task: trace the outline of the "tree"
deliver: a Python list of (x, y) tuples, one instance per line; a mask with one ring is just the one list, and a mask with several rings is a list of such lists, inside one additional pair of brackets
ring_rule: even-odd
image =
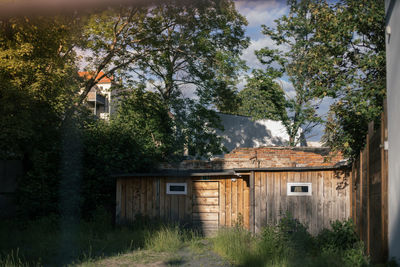
[(23, 158), (25, 153), (32, 151), (35, 144), (47, 139), (52, 139), (47, 134), (51, 135), (51, 131), (47, 132), (39, 130), (46, 126), (52, 125), (56, 127), (65, 110), (70, 104), (78, 88), (78, 82), (74, 59), (74, 52), (68, 48), (74, 41), (76, 26), (76, 20), (69, 18), (56, 17), (54, 18), (12, 18), (0, 20), (0, 126), (2, 130), (0, 136), (0, 152), (2, 158)]
[[(302, 137), (300, 131), (304, 135), (310, 132), (312, 128), (321, 123), (321, 119), (317, 116), (316, 111), (319, 102), (315, 101), (315, 97), (312, 90), (313, 77), (309, 75), (307, 63), (304, 61), (308, 56), (308, 40), (311, 33), (307, 21), (307, 13), (302, 4), (296, 5), (292, 4), (289, 16), (291, 19), (295, 13), (297, 18), (287, 23), (287, 17), (285, 16), (276, 21), (277, 25), (274, 29), (263, 25), (263, 34), (272, 39), (279, 48), (275, 49), (268, 47), (263, 48), (255, 52), (260, 62), (265, 65), (265, 70), (254, 70), (251, 77), (249, 77), (245, 89), (239, 94), (242, 104), (240, 111), (244, 114), (249, 115), (258, 119), (277, 119), (282, 122), (289, 136), (289, 145), (293, 146), (297, 145)], [(277, 80), (283, 77), (288, 78), (293, 87), (292, 97), (285, 93)]]
[(79, 84), (75, 62), (75, 54), (71, 47), (76, 41), (79, 24), (75, 17), (22, 17), (18, 18), (5, 18), (0, 21), (0, 129), (0, 159), (18, 159), (23, 161), (25, 174), (18, 184), (18, 198), (19, 206), (24, 213), (37, 216), (43, 215), (57, 210), (59, 165), (61, 144), (60, 136), (62, 120), (66, 110), (71, 106), (79, 88)]
[[(298, 82), (307, 84), (309, 95), (320, 99), (327, 97), (333, 98), (325, 130), (324, 140), (330, 147), (343, 151), (347, 156), (354, 157), (364, 144), (365, 136), (368, 122), (379, 118), (385, 94), (385, 80), (384, 3), (380, 1), (367, 1), (343, 0), (332, 4), (326, 1), (312, 0), (298, 1), (292, 0), (288, 2), (290, 9), (289, 14), (280, 18), (277, 22), (277, 28), (273, 30), (265, 27), (264, 30), (277, 44), (286, 46), (294, 56), (289, 64), (293, 73), (304, 78), (298, 78)], [(305, 38), (297, 39), (298, 35)], [(295, 46), (291, 45), (295, 40)]]
[(195, 156), (211, 156), (210, 151), (217, 153), (221, 148), (213, 129), (221, 127), (214, 111), (210, 110), (213, 106), (223, 109), (229, 109), (231, 105), (227, 101), (235, 89), (238, 71), (243, 67), (243, 63), (239, 58), (242, 49), (248, 46), (248, 40), (244, 35), (245, 18), (238, 14), (234, 7), (233, 2), (228, 0), (212, 1), (207, 0), (182, 6), (173, 1), (151, 8), (143, 23), (143, 32), (151, 33), (158, 32), (154, 36), (141, 43), (135, 51), (135, 59), (137, 64), (131, 64), (129, 70), (136, 74), (131, 79), (139, 79), (144, 83), (148, 85), (148, 89), (157, 93), (170, 114), (174, 125), (175, 146), (181, 150), (190, 143), (189, 153)]

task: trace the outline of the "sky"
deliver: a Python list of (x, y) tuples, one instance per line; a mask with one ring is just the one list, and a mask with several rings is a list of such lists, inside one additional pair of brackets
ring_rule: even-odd
[[(257, 59), (253, 52), (267, 46), (271, 48), (277, 47), (272, 40), (261, 33), (261, 25), (265, 25), (274, 28), (276, 23), (274, 21), (284, 15), (288, 14), (289, 10), (288, 6), (286, 5), (286, 1), (268, 0), (263, 1), (261, 0), (254, 0), (252, 1), (235, 1), (236, 7), (239, 13), (245, 16), (248, 22), (248, 25), (246, 29), (246, 35), (250, 38), (251, 42), (248, 48), (243, 52), (242, 57), (250, 68), (262, 68), (263, 66)], [(323, 126), (316, 126), (306, 139), (309, 141), (319, 141), (323, 133)], [(281, 83), (285, 91), (288, 96), (293, 96), (294, 92), (292, 84), (288, 80), (287, 78), (282, 78)], [(322, 102), (318, 111), (318, 114), (324, 116), (329, 109), (329, 106), (332, 101), (327, 99)], [(239, 90), (244, 86), (244, 82), (239, 83)]]

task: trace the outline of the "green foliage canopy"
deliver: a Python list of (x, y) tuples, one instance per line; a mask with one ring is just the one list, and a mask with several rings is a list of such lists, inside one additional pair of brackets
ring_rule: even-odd
[(264, 33), (271, 37), (277, 44), (288, 48), (291, 55), (291, 60), (287, 62), (288, 75), (296, 78), (292, 81), (296, 89), (301, 85), (305, 86), (308, 98), (315, 98), (322, 99), (326, 97), (332, 97), (334, 102), (331, 106), (326, 125), (324, 139), (325, 143), (333, 148), (343, 151), (346, 155), (353, 158), (363, 146), (368, 122), (373, 120), (377, 121), (381, 112), (385, 95), (385, 52), (384, 29), (384, 3), (380, 1), (366, 1), (342, 0), (335, 3), (317, 0), (308, 0), (300, 1), (292, 0), (288, 2), (290, 9), (289, 14), (278, 19), (276, 29), (264, 28)]

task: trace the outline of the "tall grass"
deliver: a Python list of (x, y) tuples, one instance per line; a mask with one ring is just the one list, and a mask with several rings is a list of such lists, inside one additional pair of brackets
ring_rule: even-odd
[(93, 214), (92, 219), (75, 223), (69, 223), (62, 218), (51, 216), (33, 221), (0, 221), (0, 266), (28, 266), (45, 265), (58, 266), (125, 253), (139, 248), (152, 247), (159, 251), (168, 250), (174, 250), (180, 247), (185, 240), (184, 231), (179, 231), (179, 228), (174, 226), (170, 227), (164, 226), (159, 222), (150, 221), (140, 217), (132, 224), (127, 224), (120, 226), (113, 227), (111, 216), (100, 209)]
[(216, 236), (212, 241), (213, 241), (214, 250), (219, 254), (225, 258), (230, 260), (232, 263), (237, 264), (243, 263), (248, 256), (254, 253), (256, 248), (255, 245), (255, 238), (247, 231), (240, 227), (230, 228), (224, 228), (219, 230)]
[(311, 236), (307, 231), (306, 227), (289, 215), (282, 219), (278, 225), (270, 226), (265, 227), (259, 235), (253, 235), (241, 228), (224, 229), (219, 231), (216, 237), (212, 239), (214, 251), (232, 263), (239, 266), (342, 266), (365, 266), (369, 265), (369, 259), (365, 256), (363, 243), (359, 241), (354, 233), (354, 228), (351, 221), (339, 222), (332, 223), (332, 229), (322, 231), (320, 235), (316, 237)]
[(180, 249), (183, 245), (183, 237), (181, 232), (178, 226), (173, 227), (163, 226), (158, 231), (152, 232), (148, 232), (146, 236), (145, 247), (147, 249), (153, 250), (157, 252), (174, 252)]

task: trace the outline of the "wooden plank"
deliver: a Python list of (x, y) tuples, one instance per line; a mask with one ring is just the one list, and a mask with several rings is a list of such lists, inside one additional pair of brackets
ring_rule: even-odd
[(193, 189), (196, 190), (200, 190), (204, 189), (209, 190), (213, 190), (211, 189), (218, 190), (219, 188), (219, 183), (218, 181), (212, 182), (194, 181), (193, 184)]
[(330, 223), (331, 209), (331, 177), (328, 176), (325, 172), (321, 172), (323, 177), (324, 177), (324, 190), (323, 201), (324, 208), (323, 206), (324, 212), (324, 221), (323, 226), (324, 228), (328, 228)]
[(360, 205), (359, 221), (357, 225), (359, 226), (359, 235), (362, 241), (363, 240), (364, 224), (364, 205), (363, 205), (365, 197), (364, 191), (365, 183), (364, 163), (364, 159), (363, 155), (364, 155), (363, 151), (360, 151), (360, 164), (359, 168), (360, 184), (360, 201), (359, 199), (360, 204), (359, 207)]
[(219, 193), (218, 190), (199, 190), (193, 189), (193, 194), (197, 197), (218, 197)]
[(146, 215), (150, 217), (152, 217), (153, 211), (153, 179), (154, 178), (150, 177), (146, 179), (146, 191), (147, 189), (146, 193), (147, 199), (146, 198), (147, 204)]
[(180, 222), (183, 222), (185, 218), (186, 199), (186, 195), (179, 195), (177, 196), (178, 200), (178, 217)]
[(218, 212), (212, 213), (203, 213), (193, 212), (193, 221), (216, 221), (218, 223), (219, 218), (218, 216)]
[(165, 181), (164, 185), (165, 195), (164, 205), (165, 207), (164, 217), (166, 220), (167, 221), (171, 221), (171, 201), (172, 195), (166, 193), (167, 191), (167, 183), (170, 181), (166, 180), (169, 178), (166, 178)]
[(219, 206), (220, 213), (219, 218), (220, 219), (219, 224), (221, 226), (225, 226), (226, 224), (226, 213), (225, 200), (226, 196), (225, 193), (225, 189), (226, 179), (221, 179), (219, 183), (220, 183), (219, 188), (219, 205), (217, 204), (215, 204)]
[(179, 219), (179, 199), (178, 201), (179, 195), (170, 195), (171, 200), (171, 204), (170, 208), (171, 212), (171, 219), (173, 222), (177, 222)]
[(274, 206), (275, 220), (273, 221), (279, 222), (280, 218), (280, 208), (281, 194), (280, 196), (281, 180), (282, 172), (277, 172), (274, 176), (274, 189), (275, 187), (274, 196)]
[(186, 221), (190, 222), (192, 219), (192, 214), (193, 198), (192, 189), (193, 183), (191, 178), (188, 178), (186, 179), (187, 183), (187, 192), (188, 192), (185, 198), (185, 221)]
[(153, 180), (153, 204), (154, 202), (153, 217), (155, 218), (159, 218), (160, 216), (160, 178), (158, 177), (154, 177)]
[(255, 175), (255, 232), (258, 233), (261, 229), (261, 218), (262, 220), (261, 213), (261, 177), (260, 172), (256, 172)]
[(249, 208), (249, 221), (250, 231), (253, 233), (255, 233), (255, 201), (254, 196), (255, 198), (255, 172), (253, 171), (251, 171), (249, 178), (249, 186), (250, 184), (249, 193), (249, 201), (250, 199)]
[(269, 191), (268, 193), (269, 188), (267, 184), (273, 174), (268, 172), (258, 172), (259, 176), (259, 183), (260, 189), (259, 187), (260, 192), (259, 199), (258, 197), (259, 202), (259, 206), (260, 208), (258, 218), (259, 216), (260, 224), (260, 228), (268, 223), (268, 219), (270, 219), (267, 212), (269, 211), (268, 206), (270, 205), (271, 201), (269, 198)]
[(142, 176), (140, 179), (140, 193), (141, 191), (140, 200), (141, 205), (140, 209), (140, 213), (144, 216), (146, 212), (146, 181)]
[(320, 219), (318, 216), (318, 184), (317, 173), (315, 172), (311, 172), (310, 177), (311, 175), (312, 191), (312, 197), (311, 195), (312, 203), (312, 214), (311, 221), (310, 232), (313, 236), (318, 234), (318, 223)]
[(163, 220), (165, 220), (165, 204), (166, 190), (166, 186), (165, 179), (166, 178), (162, 177), (160, 179), (160, 218)]
[(140, 212), (140, 193), (141, 195), (140, 188), (140, 178), (138, 179), (134, 179), (134, 193), (133, 191), (134, 197), (134, 201), (133, 205), (134, 213), (134, 219)]
[(243, 226), (244, 224), (244, 218), (243, 199), (243, 195), (244, 191), (243, 184), (244, 182), (242, 177), (241, 177), (237, 179), (238, 185), (238, 197), (237, 201), (238, 205), (237, 204), (238, 208), (237, 211), (239, 223)]
[(226, 197), (225, 201), (226, 205), (226, 226), (228, 226), (228, 227), (232, 225), (231, 214), (232, 216), (232, 211), (231, 200), (232, 196), (231, 192), (231, 185), (232, 183), (230, 179), (226, 179)]
[[(243, 196), (244, 216), (244, 225), (246, 229), (250, 230), (250, 196), (249, 191), (250, 193), (249, 187), (249, 183), (245, 182), (244, 184), (243, 182), (244, 187)], [(249, 177), (246, 177), (246, 179), (249, 179)]]
[(133, 200), (133, 186), (132, 179), (126, 179), (126, 219), (129, 221), (133, 221), (133, 208), (132, 204)]
[(317, 178), (318, 188), (318, 195), (317, 210), (318, 224), (317, 228), (320, 229), (324, 228), (324, 204), (323, 206), (324, 198), (324, 178), (321, 172), (317, 172), (316, 174)]
[(122, 190), (121, 179), (117, 179), (116, 184), (116, 220), (117, 224), (121, 222), (121, 212), (122, 204), (121, 206), (122, 200)]
[(286, 213), (288, 208), (287, 203), (287, 184), (288, 174), (287, 172), (283, 172), (282, 171), (280, 185), (281, 183), (280, 191), (281, 189), (280, 194), (281, 198), (280, 199), (280, 217), (284, 216)]
[(212, 213), (219, 212), (219, 205), (194, 205), (193, 208), (193, 212), (210, 212)]
[(231, 185), (232, 187), (232, 208), (232, 215), (231, 219), (232, 221), (232, 225), (234, 225), (238, 223), (238, 213), (237, 215), (238, 209), (238, 179), (235, 180), (237, 181), (232, 181)]
[(212, 197), (214, 198), (208, 197), (210, 198), (201, 197), (197, 197), (193, 196), (193, 204), (196, 205), (218, 205), (218, 197)]
[(121, 218), (124, 220), (126, 220), (126, 183), (126, 179), (122, 179), (124, 180), (121, 180)]
[[(312, 195), (310, 196), (306, 196), (302, 198), (305, 200), (305, 221), (307, 226), (311, 231), (313, 216), (313, 200)], [(305, 182), (310, 182), (312, 188), (312, 181), (311, 172), (303, 172), (303, 178)]]

